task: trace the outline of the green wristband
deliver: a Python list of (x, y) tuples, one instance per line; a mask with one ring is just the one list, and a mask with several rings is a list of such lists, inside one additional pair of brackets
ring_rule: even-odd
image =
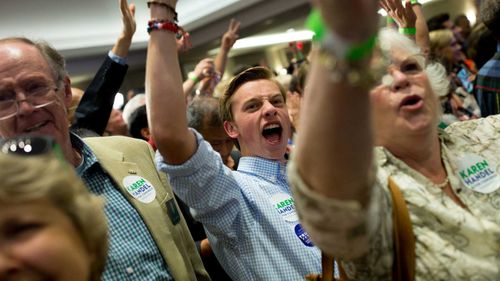
[[(361, 60), (372, 52), (376, 44), (377, 35), (375, 34), (368, 39), (364, 42), (356, 45), (351, 46), (347, 49), (345, 59), (352, 62)], [(322, 41), (326, 33), (327, 32), (319, 10), (313, 9), (309, 15), (306, 21), (306, 27), (315, 33), (313, 41), (317, 42)]]
[(372, 36), (369, 39), (362, 43), (355, 45), (354, 45), (347, 50), (346, 57), (347, 60), (353, 62), (358, 61), (364, 58), (371, 53), (374, 48), (376, 44), (377, 39), (377, 35), (376, 34)]
[(198, 76), (195, 74), (191, 72), (190, 74), (189, 72), (188, 78), (194, 82), (194, 84), (197, 84), (199, 81)]
[(407, 28), (399, 28), (399, 33), (403, 34), (404, 35), (415, 35), (416, 33), (416, 28), (414, 27), (409, 27)]
[(419, 0), (410, 0), (411, 5), (416, 5), (421, 4), (417, 1)]
[(393, 24), (397, 22), (392, 18), (393, 17), (388, 16), (387, 17), (386, 19), (388, 24)]
[(319, 10), (315, 9), (313, 9), (309, 15), (306, 20), (305, 26), (310, 30), (314, 32), (315, 34), (313, 37), (313, 41), (316, 42), (320, 42), (323, 38), (325, 34), (325, 27)]

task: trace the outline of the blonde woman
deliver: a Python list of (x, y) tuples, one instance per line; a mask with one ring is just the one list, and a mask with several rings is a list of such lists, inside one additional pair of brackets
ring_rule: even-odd
[[(103, 209), (102, 200), (90, 194), (75, 173), (73, 168), (60, 160), (52, 153), (30, 156), (0, 153), (0, 177), (2, 181), (0, 188), (0, 280), (18, 280), (95, 281), (100, 280), (106, 261), (108, 245), (107, 235), (108, 231)], [(16, 149), (24, 149), (24, 144)]]

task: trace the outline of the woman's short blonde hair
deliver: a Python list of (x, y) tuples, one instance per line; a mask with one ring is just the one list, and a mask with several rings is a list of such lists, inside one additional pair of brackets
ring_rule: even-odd
[(431, 53), (433, 53), (438, 51), (443, 48), (450, 46), (454, 36), (452, 31), (448, 29), (441, 29), (439, 30), (431, 31), (429, 34), (430, 39), (430, 43)]
[(105, 266), (108, 248), (108, 231), (106, 218), (104, 214), (102, 199), (90, 194), (81, 180), (76, 174), (73, 167), (59, 159), (52, 153), (34, 156), (20, 156), (0, 153), (0, 177), (2, 181), (0, 188), (0, 204), (4, 202), (10, 204), (21, 203), (42, 199), (51, 202), (71, 219), (93, 259), (91, 266), (91, 280), (101, 280), (101, 275)]
[(436, 30), (429, 33), (430, 41), (430, 58), (435, 61), (438, 61), (446, 67), (447, 71), (451, 71), (453, 66), (455, 62), (449, 58), (449, 52), (444, 51), (445, 47), (450, 47), (454, 39), (454, 35), (452, 31), (448, 29), (442, 29), (440, 30)]

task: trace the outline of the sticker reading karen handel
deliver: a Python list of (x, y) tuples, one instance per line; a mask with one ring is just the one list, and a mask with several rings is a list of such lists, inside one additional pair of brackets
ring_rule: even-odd
[(495, 170), (495, 165), (482, 157), (477, 155), (468, 154), (459, 158), (457, 167), (459, 168), (458, 174), (461, 180), (465, 186), (473, 190), (481, 193), (486, 194), (493, 192), (500, 187), (500, 179), (498, 175)]
[(274, 195), (269, 199), (277, 211), (283, 218), (285, 221), (290, 222), (296, 222), (298, 221), (298, 217), (295, 210), (295, 207), (293, 198), (288, 194), (283, 193), (279, 193)]
[(136, 199), (143, 203), (149, 203), (154, 200), (156, 196), (156, 192), (153, 186), (150, 182), (143, 178), (138, 176), (126, 176), (123, 180), (123, 184), (128, 192)]

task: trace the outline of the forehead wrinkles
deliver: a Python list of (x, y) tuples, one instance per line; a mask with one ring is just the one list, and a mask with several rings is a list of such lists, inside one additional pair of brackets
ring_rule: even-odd
[(14, 78), (18, 75), (29, 75), (35, 72), (40, 76), (47, 78), (52, 78), (52, 71), (48, 63), (36, 47), (30, 45), (18, 43), (6, 44), (0, 44), (0, 55), (2, 58), (2, 62), (0, 65), (0, 79), (7, 78)]

